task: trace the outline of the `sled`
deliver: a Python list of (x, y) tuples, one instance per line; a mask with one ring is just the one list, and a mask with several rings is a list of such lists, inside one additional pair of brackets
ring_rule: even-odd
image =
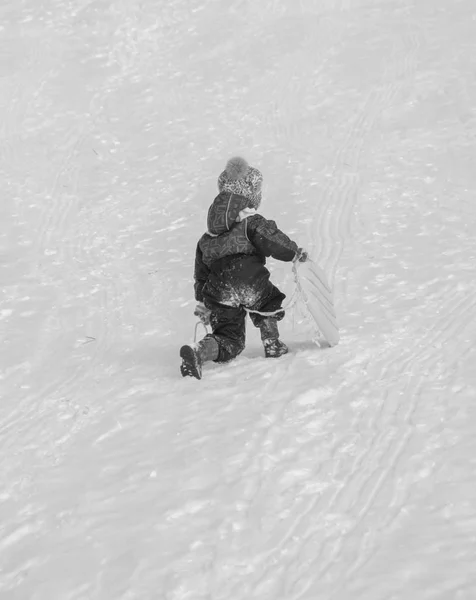
[(334, 307), (333, 294), (324, 271), (311, 259), (303, 263), (295, 263), (295, 276), (299, 297), (303, 302), (310, 316), (319, 331), (324, 337), (331, 347), (338, 344), (340, 338), (336, 315)]

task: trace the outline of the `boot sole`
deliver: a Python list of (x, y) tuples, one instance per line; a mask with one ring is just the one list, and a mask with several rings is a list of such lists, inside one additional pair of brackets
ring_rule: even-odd
[(265, 358), (278, 358), (285, 355), (289, 353), (289, 350), (286, 350), (286, 351), (274, 354), (266, 354), (265, 352)]
[(186, 345), (181, 347), (180, 352), (180, 356), (182, 359), (182, 364), (180, 368), (183, 377), (193, 377), (199, 380), (201, 379), (201, 369), (195, 351), (189, 346)]

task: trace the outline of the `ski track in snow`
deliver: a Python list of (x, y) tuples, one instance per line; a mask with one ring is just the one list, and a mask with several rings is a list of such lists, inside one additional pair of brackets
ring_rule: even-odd
[[(62, 599), (157, 598), (262, 599), (470, 599), (476, 594), (476, 516), (474, 424), (476, 311), (475, 176), (476, 89), (470, 57), (475, 54), (476, 20), (470, 0), (457, 3), (342, 0), (218, 4), (218, 0), (175, 1), (163, 6), (148, 2), (49, 2), (2, 6), (0, 58), (2, 206), (0, 328), (2, 333), (0, 437), (0, 598)], [(281, 326), (293, 352), (273, 363), (263, 358), (256, 331), (248, 326), (249, 348), (230, 365), (207, 365), (203, 381), (179, 380), (177, 350), (193, 329), (191, 276), (194, 250), (223, 160), (240, 151), (266, 172), (264, 212), (311, 251), (334, 287), (342, 342), (323, 351), (309, 341), (305, 321), (291, 328), (292, 314)], [(273, 278), (289, 292), (289, 266), (272, 264)]]

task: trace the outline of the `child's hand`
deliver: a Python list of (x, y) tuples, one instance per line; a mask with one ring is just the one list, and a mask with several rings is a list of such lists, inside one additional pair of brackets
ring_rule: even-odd
[(301, 248), (298, 248), (295, 257), (293, 261), (294, 262), (298, 261), (299, 262), (306, 262), (309, 258), (308, 253)]
[(204, 325), (207, 326), (210, 324), (210, 317), (211, 311), (205, 307), (205, 306), (202, 302), (198, 302), (196, 306), (194, 311), (194, 315), (197, 316)]

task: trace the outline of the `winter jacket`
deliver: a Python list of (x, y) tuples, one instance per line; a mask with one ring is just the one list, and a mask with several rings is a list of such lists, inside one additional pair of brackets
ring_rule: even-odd
[(298, 248), (297, 244), (281, 231), (274, 221), (265, 219), (262, 215), (255, 213), (250, 214), (245, 211), (250, 201), (236, 194), (224, 192), (216, 197), (209, 210), (207, 220), (208, 231), (202, 236), (197, 244), (194, 275), (195, 281), (195, 297), (197, 301), (203, 302), (203, 289), (211, 273), (216, 277), (225, 276), (232, 266), (234, 278), (240, 277), (244, 280), (256, 279), (258, 269), (263, 270), (268, 256), (288, 263), (295, 258)]

